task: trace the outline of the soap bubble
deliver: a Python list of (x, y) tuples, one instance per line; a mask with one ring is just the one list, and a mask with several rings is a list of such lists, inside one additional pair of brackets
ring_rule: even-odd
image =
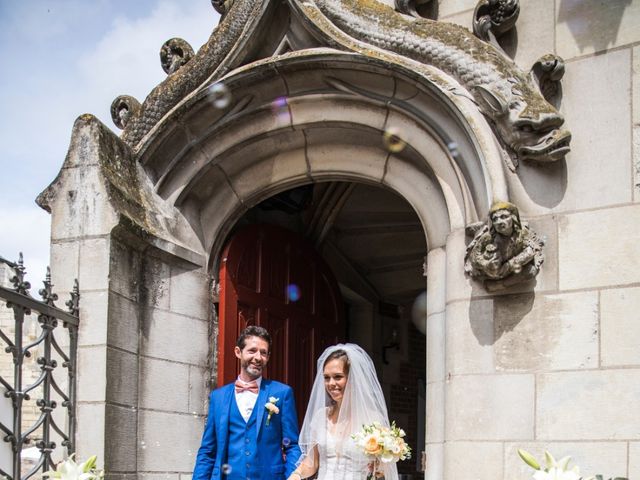
[(272, 112), (276, 117), (278, 121), (285, 122), (289, 123), (290, 119), (290, 114), (288, 106), (288, 101), (286, 97), (277, 97), (271, 104), (271, 108)]
[(291, 284), (287, 286), (286, 291), (287, 299), (292, 302), (296, 302), (300, 299), (301, 295), (301, 292), (299, 287), (295, 284)]
[(422, 334), (426, 334), (427, 303), (427, 295), (425, 290), (416, 297), (413, 303), (411, 311), (412, 321), (415, 326)]
[(394, 128), (390, 128), (384, 131), (383, 138), (383, 142), (387, 150), (392, 153), (398, 153), (402, 151), (406, 146), (406, 142), (401, 138), (397, 129)]
[(457, 158), (459, 155), (458, 146), (456, 142), (455, 142), (452, 141), (447, 144), (447, 147), (450, 153), (453, 158)]
[(228, 464), (223, 464), (222, 467), (222, 473), (223, 475), (227, 475), (231, 474), (232, 470), (232, 467)]
[(231, 93), (227, 87), (222, 83), (215, 83), (209, 87), (208, 91), (211, 101), (215, 107), (219, 109), (223, 109), (227, 107), (230, 103), (232, 98)]
[(271, 111), (278, 121), (284, 123), (289, 123), (291, 119), (291, 116), (289, 112), (289, 104), (286, 97), (277, 97), (271, 104)]

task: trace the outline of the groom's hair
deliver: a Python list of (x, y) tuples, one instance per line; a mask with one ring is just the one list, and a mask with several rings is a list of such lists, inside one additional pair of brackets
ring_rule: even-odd
[(268, 343), (270, 353), (272, 341), (270, 334), (264, 327), (254, 325), (251, 325), (243, 329), (238, 338), (236, 344), (242, 351), (246, 344), (246, 339), (249, 337), (258, 337), (262, 339)]

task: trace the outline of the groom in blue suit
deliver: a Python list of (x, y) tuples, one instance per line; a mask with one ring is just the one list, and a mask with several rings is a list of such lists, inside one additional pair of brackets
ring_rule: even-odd
[(268, 361), (271, 351), (271, 338), (266, 329), (258, 326), (249, 326), (241, 332), (234, 351), (241, 364), (240, 375), (236, 381), (213, 391), (210, 396), (209, 414), (196, 460), (192, 480), (283, 480), (291, 474), (300, 455), (296, 410), (292, 389), (285, 384), (262, 378), (262, 372)]

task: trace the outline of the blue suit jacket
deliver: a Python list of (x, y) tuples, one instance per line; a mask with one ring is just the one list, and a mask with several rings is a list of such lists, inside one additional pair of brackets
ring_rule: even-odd
[[(286, 479), (295, 468), (300, 454), (298, 443), (298, 429), (296, 409), (292, 389), (283, 383), (262, 378), (259, 394), (254, 408), (256, 415), (256, 429), (251, 446), (256, 449), (262, 480)], [(227, 461), (230, 407), (235, 400), (233, 382), (211, 392), (208, 417), (197, 456), (192, 480), (221, 480), (222, 467)], [(266, 425), (268, 415), (265, 406), (271, 396), (279, 399), (276, 405), (280, 411), (272, 415), (268, 425)], [(283, 449), (286, 455), (286, 464), (282, 456)]]

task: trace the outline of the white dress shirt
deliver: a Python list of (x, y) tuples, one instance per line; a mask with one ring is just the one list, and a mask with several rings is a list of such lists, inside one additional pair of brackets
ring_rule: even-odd
[[(240, 393), (235, 392), (235, 399), (239, 410), (241, 415), (246, 422), (248, 422), (256, 403), (258, 395), (247, 390)], [(259, 390), (261, 383), (262, 377), (256, 379)], [(238, 377), (237, 380), (245, 384), (248, 382), (245, 382)]]

